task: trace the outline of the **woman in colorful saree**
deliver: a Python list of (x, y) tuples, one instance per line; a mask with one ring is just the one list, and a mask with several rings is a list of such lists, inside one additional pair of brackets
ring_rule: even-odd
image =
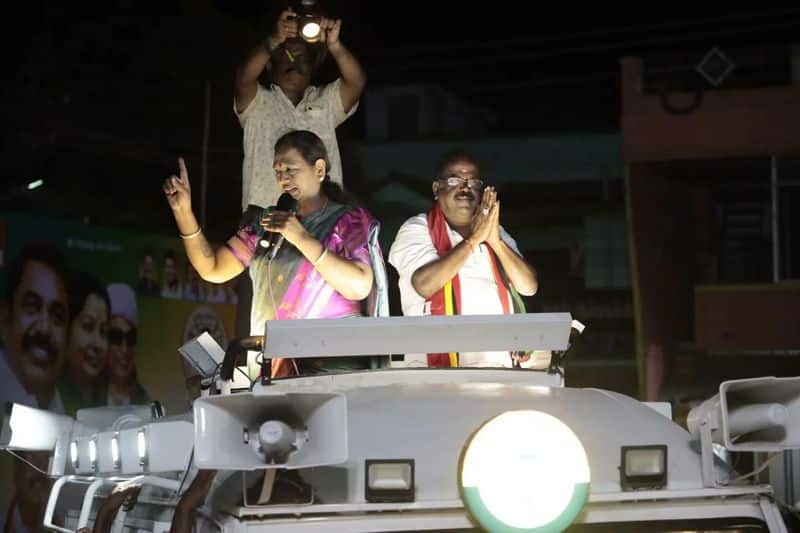
[[(341, 318), (361, 315), (366, 301), (380, 309), (376, 314), (386, 314), (385, 273), (383, 260), (377, 241), (379, 224), (365, 209), (355, 206), (328, 176), (328, 159), (322, 140), (310, 131), (291, 131), (280, 138), (275, 145), (274, 169), (278, 186), (296, 202), (296, 211), (252, 208), (246, 211), (236, 233), (224, 245), (214, 250), (205, 238), (191, 208), (191, 190), (185, 163), (179, 158), (179, 176), (172, 176), (165, 181), (163, 188), (176, 220), (189, 260), (202, 278), (213, 283), (224, 283), (248, 268), (254, 288), (251, 312), (251, 335), (262, 335), (267, 320), (318, 318)], [(369, 367), (369, 359), (328, 358), (317, 360), (272, 360), (272, 377), (279, 377), (335, 370), (355, 370)], [(263, 248), (258, 242), (272, 232), (278, 233), (285, 239), (273, 260), (269, 252), (275, 247)]]

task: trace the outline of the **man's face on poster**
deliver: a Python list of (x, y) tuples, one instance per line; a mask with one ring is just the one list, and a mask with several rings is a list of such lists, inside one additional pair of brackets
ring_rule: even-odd
[(144, 256), (141, 269), (141, 277), (144, 279), (151, 280), (151, 281), (156, 279), (156, 271), (155, 262), (152, 255), (148, 255), (150, 254)]
[(11, 307), (6, 321), (5, 334), (7, 357), (18, 378), (29, 393), (35, 393), (53, 387), (62, 367), (66, 343), (68, 323), (68, 308), (65, 284), (59, 274), (46, 264), (36, 260), (29, 260), (24, 263), (19, 284), (13, 289)]
[(171, 284), (177, 281), (177, 274), (176, 269), (175, 260), (170, 257), (164, 258), (164, 279), (166, 283)]

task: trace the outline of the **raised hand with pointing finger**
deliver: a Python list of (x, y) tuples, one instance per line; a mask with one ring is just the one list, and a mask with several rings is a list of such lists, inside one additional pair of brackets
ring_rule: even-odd
[(184, 160), (181, 156), (178, 160), (179, 176), (172, 175), (166, 179), (162, 187), (170, 206), (173, 211), (191, 212), (191, 188), (188, 173)]

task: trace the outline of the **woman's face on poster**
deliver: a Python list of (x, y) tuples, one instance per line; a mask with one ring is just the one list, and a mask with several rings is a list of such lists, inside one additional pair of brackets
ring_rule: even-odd
[(135, 371), (135, 348), (137, 341), (137, 327), (124, 318), (119, 316), (114, 316), (109, 320), (108, 337), (108, 368), (109, 376), (113, 381), (122, 382), (129, 380)]
[(109, 312), (106, 302), (96, 294), (89, 294), (81, 310), (75, 317), (70, 325), (67, 355), (70, 366), (75, 370), (89, 378), (96, 378), (106, 365), (108, 346), (108, 318)]

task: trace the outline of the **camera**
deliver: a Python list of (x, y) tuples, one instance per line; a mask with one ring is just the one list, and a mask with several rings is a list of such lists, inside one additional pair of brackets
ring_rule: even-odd
[(316, 0), (302, 0), (292, 4), (292, 8), (297, 14), (294, 18), (298, 23), (298, 31), (300, 36), (308, 43), (315, 43), (320, 41), (321, 35), (321, 17), (316, 8)]

